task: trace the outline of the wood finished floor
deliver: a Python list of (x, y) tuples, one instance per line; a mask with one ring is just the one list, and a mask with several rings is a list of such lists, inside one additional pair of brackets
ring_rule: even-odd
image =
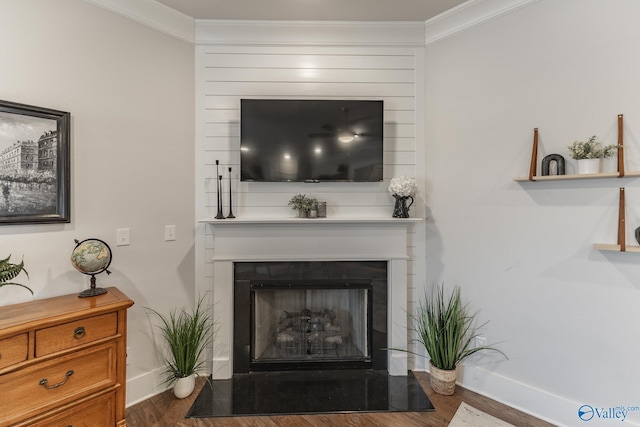
[(127, 409), (127, 427), (167, 427), (172, 426), (187, 427), (334, 427), (348, 426), (353, 427), (402, 427), (406, 426), (437, 427), (444, 427), (448, 425), (461, 402), (465, 403), (518, 427), (553, 427), (553, 425), (497, 402), (457, 386), (454, 396), (441, 396), (434, 393), (428, 383), (428, 373), (414, 372), (435, 408), (433, 412), (327, 414), (260, 417), (240, 417), (197, 419), (186, 419), (184, 416), (197, 396), (205, 380), (199, 379), (194, 392), (190, 397), (182, 400), (176, 399), (170, 391), (164, 392)]

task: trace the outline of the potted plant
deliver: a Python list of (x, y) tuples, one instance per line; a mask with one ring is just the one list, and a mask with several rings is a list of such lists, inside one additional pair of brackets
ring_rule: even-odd
[[(475, 338), (479, 336), (478, 330), (485, 324), (479, 326), (475, 324), (477, 312), (471, 312), (468, 304), (462, 301), (459, 287), (455, 287), (451, 295), (445, 295), (444, 286), (435, 286), (430, 297), (420, 302), (416, 314), (409, 317), (412, 325), (419, 337), (411, 341), (420, 343), (425, 349), (430, 359), (430, 381), (432, 389), (437, 393), (445, 395), (450, 395), (454, 393), (458, 365), (466, 358), (478, 352), (488, 350), (498, 352), (506, 357), (503, 352), (490, 345), (480, 346), (475, 346)], [(400, 350), (417, 354), (408, 350)]]
[(292, 209), (298, 211), (298, 217), (305, 218), (309, 216), (309, 212), (313, 209), (317, 209), (317, 199), (312, 197), (308, 197), (303, 194), (296, 194), (289, 200), (288, 205), (292, 206)]
[(174, 384), (173, 391), (176, 398), (185, 398), (191, 394), (195, 386), (195, 377), (201, 369), (204, 363), (201, 359), (202, 354), (212, 341), (213, 323), (211, 316), (204, 305), (202, 297), (190, 313), (183, 309), (171, 311), (168, 316), (162, 314), (152, 309), (148, 309), (160, 319), (161, 323), (159, 328), (169, 347), (169, 355), (167, 359), (166, 380), (167, 384)]
[(9, 262), (11, 257), (11, 254), (5, 259), (0, 260), (0, 287), (7, 285), (11, 285), (18, 286), (22, 287), (28, 290), (33, 296), (33, 291), (28, 287), (24, 285), (10, 281), (23, 272), (28, 276), (28, 272), (24, 268), (24, 261), (22, 260), (20, 264), (14, 264)]
[(618, 148), (618, 145), (603, 145), (595, 135), (584, 141), (574, 141), (572, 145), (568, 146), (571, 157), (577, 161), (578, 165), (578, 174), (594, 174), (600, 172), (601, 159), (605, 159), (613, 156)]

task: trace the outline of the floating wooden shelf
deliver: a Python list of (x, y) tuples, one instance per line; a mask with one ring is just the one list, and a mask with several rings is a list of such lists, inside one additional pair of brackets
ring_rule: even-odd
[(628, 246), (626, 243), (626, 212), (625, 189), (620, 187), (619, 192), (619, 202), (618, 221), (617, 244), (604, 244), (598, 243), (594, 244), (594, 248), (600, 250), (607, 251), (630, 252), (640, 252), (640, 246)]
[[(623, 252), (621, 249), (621, 245), (615, 244), (611, 244), (595, 243), (594, 248), (601, 251), (606, 251)], [(624, 253), (625, 252), (636, 252), (640, 253), (640, 246), (626, 246)]]
[[(514, 181), (522, 182), (525, 181), (543, 181), (566, 180), (591, 179), (614, 178), (620, 178), (619, 172), (612, 172), (611, 173), (585, 174), (561, 175), (533, 176), (532, 178), (526, 177), (518, 177), (514, 178)], [(626, 172), (623, 177), (640, 177), (640, 171), (634, 171), (632, 172)]]
[(528, 177), (519, 177), (513, 179), (516, 181), (529, 181), (564, 180), (587, 179), (612, 178), (621, 178), (627, 176), (632, 177), (636, 177), (640, 176), (640, 171), (630, 172), (625, 172), (624, 161), (623, 128), (623, 114), (618, 114), (618, 161), (617, 165), (619, 171), (611, 173), (586, 174), (574, 175), (551, 175), (537, 176), (537, 169), (538, 141), (538, 128), (534, 128), (534, 133), (532, 151), (529, 173)]

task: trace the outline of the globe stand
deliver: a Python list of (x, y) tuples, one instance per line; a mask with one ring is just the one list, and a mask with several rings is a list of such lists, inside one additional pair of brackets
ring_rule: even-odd
[(72, 253), (71, 260), (74, 267), (81, 273), (91, 276), (90, 283), (90, 288), (78, 294), (79, 298), (93, 297), (107, 293), (107, 290), (103, 288), (97, 288), (95, 275), (104, 272), (110, 275), (108, 268), (112, 259), (112, 253), (110, 248), (107, 243), (99, 239), (92, 238), (81, 241), (74, 239), (76, 245)]
[(78, 297), (81, 298), (92, 297), (100, 295), (107, 293), (107, 290), (103, 288), (97, 288), (96, 286), (96, 282), (95, 275), (91, 275), (90, 284), (90, 288), (78, 294)]

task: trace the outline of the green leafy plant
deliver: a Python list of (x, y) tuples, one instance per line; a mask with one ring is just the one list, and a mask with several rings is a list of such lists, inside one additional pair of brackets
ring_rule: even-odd
[(10, 281), (23, 272), (28, 276), (28, 272), (24, 268), (24, 260), (21, 261), (20, 264), (14, 264), (9, 262), (11, 257), (11, 254), (5, 259), (0, 260), (0, 287), (7, 285), (11, 285), (18, 286), (22, 287), (28, 290), (33, 296), (33, 292), (28, 286), (24, 285)]
[(167, 316), (149, 308), (147, 309), (157, 316), (161, 322), (159, 328), (169, 347), (170, 357), (167, 357), (166, 382), (170, 384), (180, 378), (187, 377), (193, 374), (198, 374), (204, 363), (201, 359), (202, 354), (212, 341), (213, 331), (213, 320), (203, 303), (202, 297), (189, 313), (184, 309), (171, 311)]
[(597, 137), (594, 135), (586, 141), (574, 141), (572, 145), (568, 146), (572, 158), (577, 160), (590, 159), (602, 159), (611, 157), (619, 147), (618, 145), (603, 145), (601, 142), (597, 141)]
[(305, 211), (307, 212), (311, 210), (317, 206), (318, 200), (312, 197), (308, 197), (303, 194), (296, 194), (289, 200), (288, 205), (292, 206), (293, 210), (301, 211)]
[[(445, 294), (444, 285), (435, 286), (430, 297), (420, 302), (416, 314), (409, 317), (418, 337), (411, 342), (417, 342), (423, 345), (435, 367), (444, 370), (454, 370), (460, 362), (475, 353), (486, 350), (495, 351), (507, 358), (506, 354), (491, 345), (481, 346), (474, 346), (475, 338), (479, 336), (478, 330), (484, 326), (486, 322), (479, 326), (475, 326), (477, 312), (471, 312), (468, 303), (464, 303), (461, 297), (460, 288), (456, 286), (450, 295)], [(418, 354), (407, 350), (401, 350), (416, 354)]]

